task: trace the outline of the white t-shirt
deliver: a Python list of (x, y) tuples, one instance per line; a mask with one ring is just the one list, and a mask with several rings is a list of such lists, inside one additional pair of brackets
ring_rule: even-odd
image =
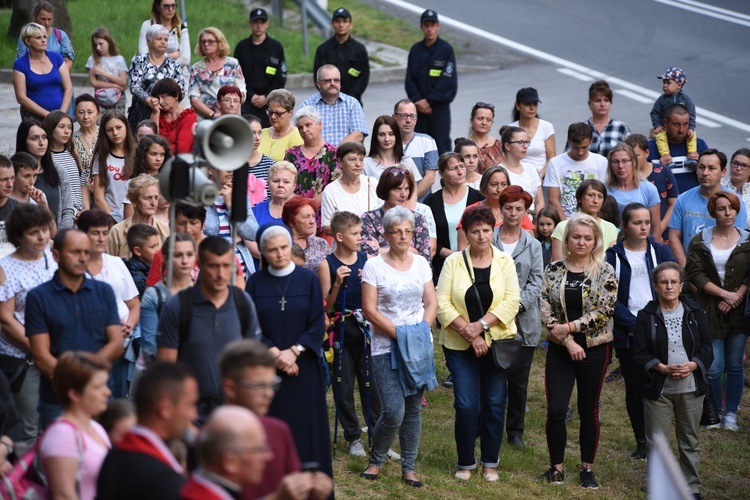
[[(105, 194), (105, 199), (111, 210), (110, 216), (117, 222), (123, 221), (123, 202), (127, 189), (128, 180), (123, 178), (122, 174), (125, 164), (125, 158), (110, 154), (107, 159), (107, 174), (109, 177), (109, 182)], [(98, 157), (92, 163), (92, 176), (100, 174)], [(94, 183), (99, 182), (97, 178)]]
[[(423, 296), (425, 283), (432, 282), (432, 272), (429, 264), (423, 256), (412, 255), (413, 261), (410, 270), (403, 271), (393, 268), (384, 261), (382, 255), (368, 260), (363, 267), (362, 281), (377, 288), (378, 301), (377, 310), (397, 326), (418, 324), (423, 321), (424, 311)], [(390, 353), (392, 341), (390, 337), (373, 326), (372, 345), (372, 356)]]
[(586, 159), (582, 161), (574, 161), (567, 152), (556, 156), (550, 160), (547, 172), (543, 183), (544, 187), (556, 187), (560, 189), (561, 205), (567, 218), (571, 217), (577, 210), (577, 203), (575, 195), (576, 190), (582, 181), (586, 179), (600, 179), (603, 183), (607, 172), (607, 159), (597, 153), (589, 153)]
[(535, 206), (534, 202), (536, 199), (538, 189), (542, 184), (542, 182), (538, 172), (532, 164), (525, 162), (520, 162), (524, 169), (520, 174), (512, 171), (506, 167), (511, 185), (519, 185), (523, 190), (531, 195), (532, 199), (532, 203), (529, 210), (533, 210)]
[(333, 215), (337, 212), (344, 211), (348, 211), (360, 216), (365, 212), (380, 207), (383, 202), (377, 196), (375, 191), (378, 183), (377, 179), (364, 175), (360, 175), (360, 188), (358, 192), (353, 194), (346, 191), (341, 185), (340, 178), (334, 181), (324, 188), (322, 195), (321, 208), (321, 221), (323, 226), (329, 226)]
[[(380, 165), (371, 157), (364, 157), (364, 168), (363, 173), (368, 176), (373, 177), (378, 180), (379, 180), (382, 174), (387, 168), (396, 165)], [(416, 183), (418, 183), (423, 177), (414, 161), (409, 156), (404, 156), (400, 163), (409, 169), (414, 177)]]
[(651, 282), (647, 267), (646, 258), (646, 250), (640, 251), (631, 251), (625, 248), (625, 254), (631, 269), (631, 277), (628, 302), (628, 310), (636, 317), (638, 313), (653, 297), (651, 291)]
[[(540, 119), (538, 127), (534, 137), (530, 138), (531, 143), (527, 150), (525, 161), (535, 167), (537, 172), (541, 172), (547, 161), (546, 145), (545, 142), (550, 136), (554, 135), (554, 127), (550, 122)], [(515, 121), (510, 126), (520, 127), (519, 122)]]
[(414, 212), (418, 213), (424, 216), (426, 221), (428, 232), (429, 238), (437, 238), (436, 223), (431, 209), (426, 205), (422, 203), (417, 203), (415, 207)]
[[(108, 56), (100, 57), (100, 67), (110, 74), (119, 76), (122, 71), (127, 72), (128, 70), (125, 60), (120, 54), (116, 56)], [(92, 69), (95, 65), (92, 54), (87, 61), (85, 67), (88, 70)], [(97, 76), (97, 80), (108, 81), (110, 80), (105, 77), (101, 76)]]
[(722, 285), (723, 286), (725, 280), (726, 268), (728, 260), (731, 254), (734, 247), (727, 249), (720, 249), (711, 244), (710, 249), (714, 263)]
[(127, 321), (129, 314), (129, 308), (125, 302), (138, 296), (138, 291), (132, 277), (122, 259), (108, 254), (101, 254), (104, 260), (101, 272), (93, 277), (95, 280), (107, 283), (111, 286), (114, 292), (117, 303), (118, 315), (121, 321)]
[(518, 240), (514, 241), (516, 242), (510, 243), (501, 242), (503, 247), (502, 251), (512, 257), (512, 255), (514, 251), (518, 244)]

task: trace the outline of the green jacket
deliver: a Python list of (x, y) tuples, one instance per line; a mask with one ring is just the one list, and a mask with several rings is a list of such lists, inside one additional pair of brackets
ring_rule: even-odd
[(705, 309), (709, 326), (713, 339), (723, 339), (730, 335), (737, 333), (747, 333), (749, 329), (747, 320), (744, 315), (744, 303), (733, 309), (726, 315), (720, 313), (719, 308), (720, 299), (703, 291), (705, 285), (710, 282), (726, 290), (735, 291), (743, 284), (750, 285), (750, 232), (738, 228), (740, 235), (737, 246), (733, 249), (727, 261), (724, 284), (722, 286), (710, 248), (714, 227), (703, 230), (692, 238), (687, 253), (686, 268), (687, 278), (697, 289), (697, 303)]

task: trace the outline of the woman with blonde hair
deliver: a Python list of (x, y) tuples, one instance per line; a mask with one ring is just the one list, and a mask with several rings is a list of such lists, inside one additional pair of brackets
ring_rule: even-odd
[(610, 354), (610, 344), (613, 339), (613, 320), (618, 284), (613, 268), (604, 261), (602, 233), (595, 218), (585, 214), (575, 214), (567, 223), (563, 238), (564, 258), (549, 265), (544, 274), (541, 297), (541, 318), (550, 333), (545, 372), (545, 386), (548, 405), (546, 431), (551, 467), (537, 479), (553, 484), (564, 484), (563, 465), (567, 436), (565, 419), (574, 384), (578, 391), (578, 411), (580, 419), (581, 487), (595, 490), (599, 487), (592, 471), (599, 440), (599, 398)]
[(191, 66), (190, 71), (188, 96), (191, 105), (200, 119), (210, 119), (219, 113), (218, 91), (225, 85), (235, 86), (240, 89), (242, 102), (244, 102), (246, 94), (246, 87), (244, 75), (237, 59), (229, 56), (230, 46), (224, 35), (217, 27), (207, 27), (200, 31), (198, 43), (195, 48), (195, 54), (204, 57)]

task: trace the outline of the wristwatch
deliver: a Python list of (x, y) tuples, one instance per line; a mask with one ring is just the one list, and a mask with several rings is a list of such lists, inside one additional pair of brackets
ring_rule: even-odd
[(490, 329), (489, 325), (488, 324), (485, 320), (481, 319), (479, 321), (484, 331), (484, 332), (488, 332)]
[(300, 344), (296, 344), (295, 347), (298, 351), (301, 354), (305, 352), (306, 348)]

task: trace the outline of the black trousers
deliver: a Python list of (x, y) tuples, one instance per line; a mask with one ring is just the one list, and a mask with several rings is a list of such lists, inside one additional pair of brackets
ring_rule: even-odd
[(508, 389), (507, 390), (508, 397), (507, 402), (506, 433), (509, 440), (513, 437), (522, 437), (524, 430), (528, 385), (532, 361), (536, 347), (524, 347), (522, 353), (526, 368), (515, 372), (508, 373), (507, 378)]
[[(360, 329), (353, 318), (347, 318), (347, 325), (345, 329), (342, 362), (342, 380), (340, 385), (337, 381), (338, 359), (339, 353), (335, 351), (332, 373), (335, 399), (336, 391), (340, 390), (339, 401), (339, 417), (344, 433), (344, 438), (348, 441), (353, 441), (361, 437), (361, 429), (355, 406), (354, 394), (355, 380), (358, 385), (361, 405), (364, 414), (366, 406), (367, 391), (365, 379), (365, 361), (364, 334)], [(381, 403), (370, 359), (369, 368), (369, 400), (370, 416), (365, 415), (366, 424), (373, 430), (381, 412)], [(337, 328), (336, 337), (341, 333)]]
[(584, 335), (578, 332), (573, 338), (585, 350), (586, 356), (582, 361), (572, 361), (566, 347), (550, 342), (547, 354), (545, 373), (545, 385), (548, 409), (546, 426), (547, 442), (551, 465), (563, 463), (567, 437), (565, 417), (575, 383), (579, 391), (577, 404), (580, 421), (580, 439), (581, 461), (585, 463), (594, 463), (599, 437), (598, 403), (610, 353), (610, 344), (605, 344), (593, 347), (586, 347)]
[(432, 106), (432, 114), (428, 115), (418, 113), (418, 120), (414, 130), (417, 132), (429, 134), (435, 140), (439, 154), (452, 151), (453, 148), (450, 136), (451, 126), (451, 113), (449, 104), (437, 104)]
[(637, 441), (646, 441), (645, 431), (644, 408), (641, 392), (640, 373), (639, 375), (640, 368), (636, 367), (633, 357), (632, 341), (629, 348), (622, 348), (616, 347), (615, 351), (621, 367), (621, 373), (625, 383), (625, 387), (626, 391), (625, 396), (626, 407), (633, 432)]

